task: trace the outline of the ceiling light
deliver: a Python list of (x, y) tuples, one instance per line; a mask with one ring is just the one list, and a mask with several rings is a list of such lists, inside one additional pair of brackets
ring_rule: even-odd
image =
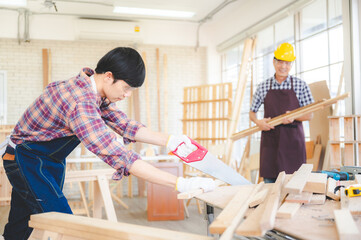
[(193, 12), (181, 11), (169, 10), (155, 9), (139, 8), (123, 7), (115, 6), (113, 12), (116, 13), (128, 14), (137, 15), (159, 16), (168, 17), (185, 18), (189, 18), (193, 17), (195, 13)]
[(0, 5), (3, 6), (9, 6), (24, 7), (27, 5), (27, 0), (0, 0)]

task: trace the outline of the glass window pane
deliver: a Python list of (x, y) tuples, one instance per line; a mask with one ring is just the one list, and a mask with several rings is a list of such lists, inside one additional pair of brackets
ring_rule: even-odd
[(329, 22), (329, 27), (342, 23), (342, 0), (329, 0), (328, 3)]
[[(228, 69), (225, 73), (225, 82), (228, 82), (237, 83), (238, 73), (238, 72), (237, 68), (230, 68), (232, 69)], [(233, 85), (235, 85), (234, 83)]]
[(323, 32), (305, 40), (301, 42), (301, 54), (300, 58), (301, 62), (301, 71), (305, 71), (322, 66), (324, 66), (328, 64), (328, 46), (327, 33)]
[(273, 26), (271, 26), (261, 31), (257, 34), (257, 35), (256, 56), (260, 56), (274, 51), (274, 45), (273, 47), (274, 41), (273, 30)]
[(231, 67), (233, 67), (237, 65), (238, 57), (238, 48), (234, 48), (230, 50), (226, 53), (226, 67), (227, 69)]
[(275, 24), (275, 38), (276, 46), (284, 42), (294, 43), (294, 16), (292, 15), (280, 21)]
[(305, 7), (301, 12), (301, 38), (304, 38), (320, 31), (326, 29), (327, 18), (326, 9), (326, 0), (316, 0), (316, 1)]
[(326, 80), (328, 83), (329, 81), (329, 68), (328, 66), (322, 68), (306, 72), (305, 71), (302, 75), (301, 73), (301, 79), (305, 81), (308, 84), (319, 81)]
[(329, 31), (330, 51), (330, 64), (337, 62), (343, 61), (344, 60), (343, 47), (343, 29), (341, 25), (338, 27), (336, 27), (332, 29)]
[[(329, 83), (330, 89), (330, 93), (331, 97), (336, 97), (337, 95), (338, 90), (340, 82), (341, 72), (342, 67), (343, 63), (338, 63), (340, 64), (335, 64), (330, 66), (330, 85)], [(341, 94), (345, 92), (344, 85), (343, 81), (342, 83), (341, 90)]]
[(272, 53), (258, 58), (256, 60), (256, 75), (254, 79), (255, 79), (255, 85), (265, 80), (273, 75), (275, 71), (274, 72), (273, 62), (274, 54)]
[(238, 64), (241, 64), (242, 60), (242, 56), (244, 47), (244, 42), (239, 46), (238, 50), (239, 54), (238, 55)]

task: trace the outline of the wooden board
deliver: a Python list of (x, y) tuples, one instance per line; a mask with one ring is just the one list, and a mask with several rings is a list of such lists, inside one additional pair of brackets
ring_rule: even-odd
[(301, 193), (303, 189), (306, 184), (308, 177), (310, 174), (312, 170), (313, 166), (310, 164), (303, 164), (294, 174), (288, 183), (286, 184), (285, 189), (288, 193)]
[[(232, 221), (237, 214), (244, 205), (245, 201), (248, 199), (250, 194), (251, 194), (255, 187), (255, 185), (249, 185), (245, 186), (242, 186), (229, 202), (223, 210), (216, 218), (211, 224), (209, 227), (210, 232), (214, 234), (215, 233), (221, 234), (222, 233), (231, 225)], [(248, 203), (247, 206), (248, 208)]]
[[(346, 98), (350, 96), (349, 92), (331, 99), (326, 100), (322, 100), (306, 106), (298, 108), (294, 110), (284, 114), (274, 117), (267, 123), (273, 126), (277, 126), (283, 123), (283, 119), (286, 118), (294, 118), (294, 119), (302, 116), (306, 114), (312, 113), (320, 110), (337, 102)], [(237, 133), (234, 133), (230, 138), (234, 141), (247, 136), (262, 130), (257, 126), (254, 127), (250, 128)]]
[[(321, 142), (322, 146), (321, 150), (321, 155), (319, 159), (323, 160), (319, 163), (322, 167), (324, 156), (324, 152), (326, 148), (327, 142), (329, 138), (329, 125), (327, 124), (328, 120), (327, 117), (332, 114), (332, 105), (313, 113), (313, 118), (309, 121), (310, 135), (310, 139), (315, 141), (319, 135), (321, 138)], [(331, 98), (328, 86), (327, 81), (323, 80), (323, 81), (314, 82), (309, 84), (310, 89), (313, 97), (316, 102), (320, 100), (327, 99)], [(315, 170), (320, 170), (319, 168)], [(316, 167), (314, 163), (314, 167)]]
[(326, 195), (324, 194), (313, 194), (309, 203), (305, 203), (308, 204), (324, 204), (326, 200)]
[(313, 192), (303, 192), (298, 194), (292, 193), (291, 193), (287, 196), (285, 200), (286, 202), (299, 203), (309, 203), (311, 201), (312, 193)]
[[(177, 200), (177, 192), (173, 188), (152, 183), (148, 183), (147, 198), (148, 208), (147, 212), (149, 221), (170, 220), (184, 220), (184, 209), (183, 200)], [(159, 163), (154, 163), (153, 165), (161, 170), (166, 171), (174, 175), (178, 176), (182, 176), (183, 172), (182, 163), (178, 162), (161, 162)]]
[[(32, 215), (29, 224), (33, 228), (62, 234), (66, 236), (75, 237), (78, 239), (97, 240), (109, 240), (113, 239), (132, 240), (138, 239), (157, 240), (165, 239), (163, 240), (173, 239), (177, 240), (194, 239), (212, 239), (212, 238), (205, 236), (180, 232), (143, 226), (125, 223), (111, 222), (105, 220), (89, 218), (85, 217), (53, 212)], [(73, 239), (72, 237), (67, 239)], [(35, 239), (31, 237), (30, 239)]]
[(349, 210), (334, 210), (335, 221), (339, 238), (341, 240), (350, 240), (361, 239), (360, 231), (359, 231), (353, 218)]
[(327, 174), (319, 173), (310, 173), (303, 191), (308, 192), (325, 194), (326, 193), (327, 179)]
[(326, 196), (329, 197), (334, 200), (339, 201), (340, 199), (340, 191), (338, 191), (335, 195), (334, 190), (337, 185), (336, 180), (332, 178), (328, 178), (327, 183), (327, 185)]
[(300, 208), (302, 204), (301, 203), (285, 202), (284, 202), (278, 210), (276, 216), (278, 218), (282, 218), (289, 219), (293, 217), (299, 209)]

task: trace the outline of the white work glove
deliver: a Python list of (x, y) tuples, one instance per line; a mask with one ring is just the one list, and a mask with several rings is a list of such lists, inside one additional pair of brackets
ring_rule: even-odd
[(204, 192), (207, 192), (212, 191), (215, 189), (216, 185), (214, 180), (210, 178), (200, 177), (194, 177), (188, 178), (178, 177), (176, 186), (176, 190), (182, 193), (183, 192), (187, 192), (191, 190), (199, 189), (200, 188), (204, 190)]
[(185, 135), (170, 135), (167, 142), (166, 146), (168, 150), (173, 152), (174, 151), (177, 149), (176, 153), (181, 157), (186, 157), (191, 153), (197, 149), (197, 147), (191, 143), (191, 140)]

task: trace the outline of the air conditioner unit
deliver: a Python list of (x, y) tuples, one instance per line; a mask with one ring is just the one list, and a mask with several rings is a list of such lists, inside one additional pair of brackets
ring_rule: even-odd
[(78, 35), (78, 39), (83, 40), (89, 39), (104, 40), (113, 40), (138, 42), (142, 42), (142, 34), (140, 26), (137, 22), (117, 20), (101, 19), (83, 18), (79, 18), (77, 21)]

